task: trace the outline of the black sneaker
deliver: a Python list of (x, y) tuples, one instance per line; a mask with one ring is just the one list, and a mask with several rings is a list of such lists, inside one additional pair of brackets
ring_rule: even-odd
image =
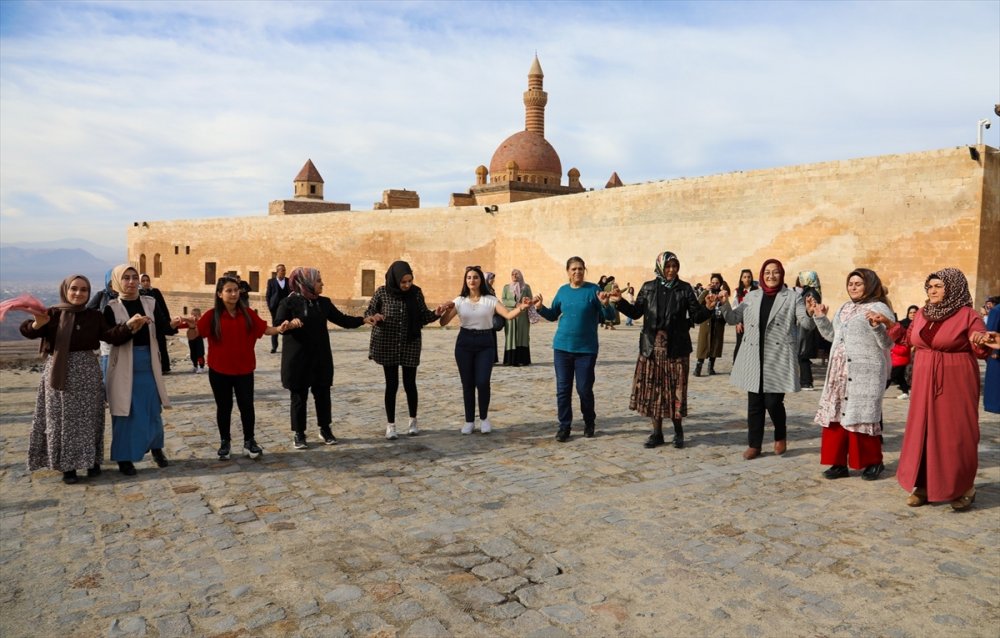
[(334, 445), (337, 443), (337, 439), (333, 434), (330, 427), (320, 427), (320, 435), (322, 439), (326, 445)]
[(560, 442), (567, 442), (570, 438), (570, 429), (567, 428), (565, 429), (560, 428), (557, 433), (555, 439)]
[(77, 474), (75, 470), (63, 472), (63, 476), (62, 481), (66, 484), (70, 485), (78, 483), (78, 478)]
[(844, 478), (849, 476), (849, 471), (847, 466), (834, 465), (823, 472), (823, 476), (828, 479), (835, 479)]
[(127, 476), (135, 476), (137, 473), (136, 469), (133, 463), (129, 461), (125, 461), (123, 462), (118, 462), (120, 472)]
[(228, 439), (223, 439), (217, 452), (219, 460), (229, 460), (231, 453), (231, 441)]
[(252, 459), (256, 459), (260, 457), (263, 452), (262, 448), (256, 443), (254, 439), (250, 439), (244, 443), (244, 452), (248, 457)]
[(308, 446), (304, 432), (295, 432), (293, 445), (295, 449), (307, 449)]
[(595, 435), (595, 426), (594, 422), (589, 424), (585, 424), (584, 430), (584, 434), (585, 438), (593, 438)]
[(644, 444), (644, 448), (651, 449), (663, 445), (665, 442), (664, 438), (662, 434), (651, 434), (649, 436)]

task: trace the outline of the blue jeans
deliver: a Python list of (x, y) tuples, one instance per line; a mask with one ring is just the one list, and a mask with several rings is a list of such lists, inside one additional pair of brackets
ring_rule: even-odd
[(574, 375), (576, 382), (576, 387), (580, 400), (580, 406), (585, 425), (593, 425), (596, 419), (594, 394), (593, 390), (597, 353), (575, 353), (554, 349), (553, 358), (556, 377), (557, 409), (560, 430), (570, 430), (573, 419), (571, 397)]
[(495, 332), (491, 330), (470, 330), (462, 328), (456, 340), (455, 356), (462, 384), (465, 415), (465, 423), (474, 423), (475, 415), (476, 394), (478, 393), (479, 414), (481, 419), (487, 419), (491, 393), (490, 380), (497, 348)]

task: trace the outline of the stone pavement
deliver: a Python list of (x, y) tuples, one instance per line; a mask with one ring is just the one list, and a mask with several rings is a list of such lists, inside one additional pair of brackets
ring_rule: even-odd
[(216, 461), (217, 432), (207, 376), (187, 373), (186, 347), (180, 339), (171, 346), (175, 371), (167, 380), (175, 407), (164, 414), (171, 467), (159, 470), (147, 459), (130, 480), (106, 464), (103, 476), (66, 487), (54, 472), (26, 473), (24, 463), (38, 372), (28, 369), (0, 371), (0, 577), (0, 636), (19, 636), (549, 636), (993, 636), (1000, 629), (1000, 421), (983, 413), (978, 496), (973, 510), (955, 514), (947, 504), (908, 509), (894, 476), (908, 403), (886, 391), (886, 473), (878, 482), (822, 479), (818, 462), (819, 428), (811, 423), (819, 392), (789, 395), (789, 453), (745, 462), (745, 397), (728, 384), (730, 342), (717, 377), (691, 379), (688, 448), (643, 449), (648, 425), (627, 407), (639, 329), (602, 330), (597, 386), (598, 437), (556, 443), (550, 324), (533, 327), (533, 367), (494, 370), (491, 435), (460, 435), (462, 395), (452, 354), (456, 330), (427, 329), (419, 376), (421, 435), (385, 441), (381, 369), (366, 359), (368, 333), (334, 330), (336, 446), (322, 446), (312, 425), (309, 450), (293, 450), (288, 424), (288, 399), (278, 380), (279, 356), (268, 354), (269, 340), (259, 342), (256, 383), (257, 439), (266, 451), (261, 460)]

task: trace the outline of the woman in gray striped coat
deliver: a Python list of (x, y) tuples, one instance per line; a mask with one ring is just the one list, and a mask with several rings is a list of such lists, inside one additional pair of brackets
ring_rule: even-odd
[[(765, 412), (770, 415), (774, 428), (774, 453), (780, 455), (786, 451), (786, 413), (783, 401), (785, 393), (800, 391), (800, 384), (797, 351), (797, 340), (800, 327), (814, 327), (814, 322), (807, 312), (802, 297), (784, 285), (784, 268), (779, 260), (769, 259), (762, 264), (759, 276), (760, 288), (747, 294), (743, 302), (734, 310), (728, 302), (723, 304), (722, 314), (730, 325), (742, 323), (744, 327), (743, 340), (731, 374), (731, 383), (748, 392), (748, 448), (743, 454), (744, 459), (750, 460), (760, 455), (763, 441)], [(724, 290), (719, 297), (725, 302), (727, 294)]]

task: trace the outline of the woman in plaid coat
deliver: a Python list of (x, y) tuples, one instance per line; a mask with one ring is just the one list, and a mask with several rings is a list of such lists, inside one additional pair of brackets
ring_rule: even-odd
[(387, 419), (386, 438), (394, 441), (397, 437), (395, 422), (395, 402), (399, 384), (399, 368), (402, 367), (403, 385), (407, 400), (409, 414), (408, 435), (418, 435), (417, 419), (418, 395), (416, 384), (416, 371), (420, 361), (422, 327), (438, 319), (448, 307), (442, 306), (433, 311), (427, 307), (421, 289), (413, 284), (413, 274), (408, 262), (396, 261), (390, 267), (385, 276), (386, 284), (376, 290), (365, 312), (365, 318), (381, 314), (383, 318), (372, 330), (369, 351), (369, 358), (383, 367), (386, 382), (385, 397), (385, 407)]

